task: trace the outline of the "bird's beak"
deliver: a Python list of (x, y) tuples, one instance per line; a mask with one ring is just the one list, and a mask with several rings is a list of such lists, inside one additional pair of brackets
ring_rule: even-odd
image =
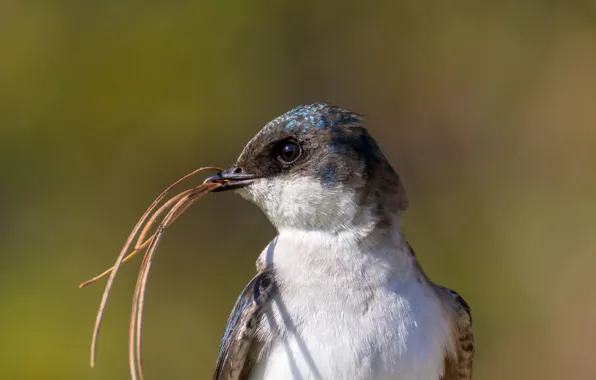
[(237, 167), (232, 167), (207, 178), (203, 183), (214, 182), (223, 183), (221, 186), (213, 190), (212, 192), (217, 192), (231, 190), (241, 188), (250, 185), (258, 176), (248, 173), (244, 172), (241, 168)]

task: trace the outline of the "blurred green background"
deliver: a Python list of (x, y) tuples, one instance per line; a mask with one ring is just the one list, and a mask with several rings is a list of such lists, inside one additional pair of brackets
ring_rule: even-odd
[[(160, 191), (185, 173), (204, 165), (230, 166), (248, 140), (269, 120), (300, 104), (324, 101), (367, 115), (367, 125), (403, 178), (412, 205), (406, 216), (406, 234), (431, 278), (458, 290), (473, 307), (477, 350), (476, 379), (596, 379), (595, 211), (596, 207), (596, 4), (592, 1), (418, 1), (182, 2), (119, 0), (93, 2), (65, 1), (1, 1), (0, 6), (0, 332), (0, 379), (127, 379), (127, 327), (138, 260), (125, 266), (116, 282), (99, 343), (98, 368), (88, 367), (89, 340), (104, 281), (81, 291), (76, 285), (111, 265), (138, 217)], [(145, 370), (149, 379), (208, 379), (212, 374), (220, 337), (234, 300), (254, 272), (254, 260), (275, 232), (255, 206), (232, 194), (212, 195), (199, 202), (168, 231), (158, 253), (149, 283), (145, 323)]]

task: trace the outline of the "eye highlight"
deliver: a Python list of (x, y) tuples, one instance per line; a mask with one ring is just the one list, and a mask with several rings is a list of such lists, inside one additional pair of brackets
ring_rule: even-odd
[(277, 159), (282, 163), (287, 165), (292, 163), (296, 161), (301, 155), (302, 151), (301, 147), (293, 141), (287, 140), (279, 143), (276, 150)]

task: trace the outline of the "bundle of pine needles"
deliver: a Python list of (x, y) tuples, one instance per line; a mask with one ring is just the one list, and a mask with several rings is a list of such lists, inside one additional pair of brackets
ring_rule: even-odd
[[(203, 171), (223, 171), (216, 167), (203, 167), (184, 176), (172, 184), (157, 197), (144, 213), (130, 234), (114, 265), (99, 275), (79, 285), (81, 288), (93, 283), (104, 277), (109, 275), (103, 294), (97, 315), (93, 332), (91, 347), (91, 367), (95, 366), (97, 341), (102, 320), (112, 286), (117, 273), (122, 263), (127, 262), (140, 252), (145, 252), (138, 275), (133, 298), (129, 334), (129, 363), (131, 374), (133, 380), (143, 379), (142, 360), (142, 318), (146, 286), (152, 261), (161, 239), (165, 230), (169, 226), (196, 201), (215, 189), (223, 185), (225, 181), (211, 181), (181, 192), (164, 203), (156, 210), (161, 201), (165, 198), (174, 187)], [(167, 210), (167, 214), (161, 220), (154, 233), (147, 238), (153, 225)], [(127, 254), (134, 239), (138, 235), (133, 251)]]

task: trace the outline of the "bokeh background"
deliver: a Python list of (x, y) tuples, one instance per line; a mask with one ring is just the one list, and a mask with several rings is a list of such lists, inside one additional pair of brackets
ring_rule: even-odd
[[(116, 284), (102, 330), (97, 369), (88, 367), (89, 338), (104, 282), (80, 291), (76, 285), (111, 265), (139, 215), (160, 191), (185, 173), (204, 165), (230, 166), (248, 140), (269, 120), (300, 104), (327, 101), (366, 115), (368, 127), (402, 176), (412, 204), (405, 221), (406, 234), (431, 278), (458, 290), (473, 307), (477, 348), (476, 379), (596, 379), (596, 222), (596, 4), (592, 1), (316, 1), (285, 2), (211, 1), (181, 2), (120, 0), (64, 1), (1, 1), (0, 14), (0, 379), (127, 379), (127, 331), (132, 292), (139, 260), (125, 266)], [(201, 200), (168, 231), (159, 251), (149, 283), (145, 324), (145, 369), (149, 379), (210, 379), (225, 321), (238, 293), (253, 275), (256, 256), (276, 233), (258, 209), (235, 195), (226, 193)]]

